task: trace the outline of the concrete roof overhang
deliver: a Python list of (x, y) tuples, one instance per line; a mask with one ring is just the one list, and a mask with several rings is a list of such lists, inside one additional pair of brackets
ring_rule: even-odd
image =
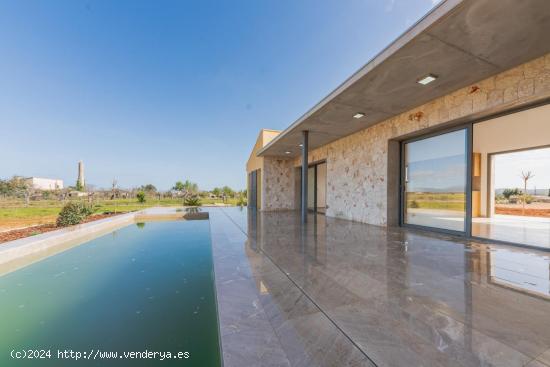
[[(314, 149), (361, 130), (456, 90), (548, 53), (550, 49), (550, 0), (444, 0), (379, 54), (258, 152), (259, 156), (295, 157), (300, 155), (301, 131), (309, 130), (309, 148)], [(425, 86), (418, 84), (416, 80), (428, 74), (438, 75), (438, 79)], [(354, 120), (353, 115), (359, 112), (365, 113), (365, 117)]]

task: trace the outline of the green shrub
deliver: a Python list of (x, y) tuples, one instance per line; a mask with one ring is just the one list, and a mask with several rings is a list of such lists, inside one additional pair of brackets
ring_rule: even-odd
[(91, 205), (80, 204), (82, 205), (82, 212), (85, 217), (92, 215), (94, 212), (94, 207)]
[(417, 201), (415, 200), (414, 200), (410, 202), (409, 207), (410, 208), (418, 208), (420, 207)]
[(62, 208), (59, 214), (56, 222), (57, 226), (63, 227), (77, 224), (81, 223), (85, 218), (93, 213), (93, 208), (85, 205), (79, 202), (69, 202)]
[(499, 194), (495, 196), (495, 202), (498, 204), (508, 204), (509, 202), (509, 200), (504, 196), (505, 195)]
[(236, 204), (238, 206), (245, 206), (247, 205), (247, 201), (245, 197), (241, 196), (240, 196)]
[(502, 193), (503, 196), (507, 199), (509, 199), (511, 195), (512, 196), (517, 196), (521, 194), (521, 191), (517, 188), (513, 189), (504, 189)]
[(184, 203), (183, 201), (184, 206), (201, 206), (201, 204), (202, 204), (199, 196), (192, 196), (184, 199)]
[(141, 191), (139, 192), (138, 192), (136, 196), (139, 203), (145, 203), (146, 199), (145, 194), (145, 192)]

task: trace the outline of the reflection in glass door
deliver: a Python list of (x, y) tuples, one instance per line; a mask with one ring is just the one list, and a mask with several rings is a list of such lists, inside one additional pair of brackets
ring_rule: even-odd
[(308, 198), (307, 203), (308, 201), (308, 209), (311, 210), (315, 210), (315, 186), (316, 188), (315, 181), (315, 166), (312, 166), (308, 167)]
[(327, 166), (326, 161), (317, 165), (316, 174), (316, 208), (317, 212), (322, 213), (326, 213), (326, 184)]
[(308, 209), (314, 211), (321, 213), (325, 213), (326, 209), (326, 176), (327, 172), (326, 167), (326, 162), (316, 164), (312, 165), (308, 168)]
[(403, 223), (408, 224), (464, 232), (466, 228), (465, 222), (466, 218), (467, 149), (467, 130), (463, 129), (411, 142), (404, 144), (404, 178)]
[(249, 173), (248, 193), (249, 197), (248, 206), (254, 209), (261, 209), (261, 170), (257, 169)]

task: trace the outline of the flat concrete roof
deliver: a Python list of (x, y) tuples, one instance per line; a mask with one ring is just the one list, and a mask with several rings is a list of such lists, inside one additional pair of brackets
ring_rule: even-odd
[[(258, 152), (259, 156), (295, 157), (300, 155), (301, 131), (309, 130), (309, 149), (314, 149), (361, 130), (437, 98), (550, 52), (550, 0), (444, 0), (331, 93), (292, 124)], [(428, 74), (438, 75), (438, 79), (428, 85), (420, 85), (416, 81)], [(352, 117), (360, 111), (366, 116), (358, 120)]]

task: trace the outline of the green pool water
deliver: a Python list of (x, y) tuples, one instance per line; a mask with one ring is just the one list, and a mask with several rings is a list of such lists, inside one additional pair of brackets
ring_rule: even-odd
[[(81, 365), (100, 366), (217, 366), (221, 365), (209, 221), (192, 221), (152, 222), (129, 226), (23, 268), (0, 277), (0, 366), (77, 366)], [(42, 352), (32, 354), (45, 358), (34, 359), (12, 359), (10, 352), (17, 351), (39, 350), (50, 351), (50, 358)], [(156, 359), (144, 358), (146, 352), (170, 352), (172, 356), (161, 361), (158, 353)], [(57, 358), (66, 350), (81, 353), (79, 361), (73, 353), (72, 359)], [(101, 352), (117, 352), (109, 359), (100, 359)], [(133, 359), (123, 353), (138, 352)], [(185, 352), (189, 353), (189, 358), (185, 358)]]

